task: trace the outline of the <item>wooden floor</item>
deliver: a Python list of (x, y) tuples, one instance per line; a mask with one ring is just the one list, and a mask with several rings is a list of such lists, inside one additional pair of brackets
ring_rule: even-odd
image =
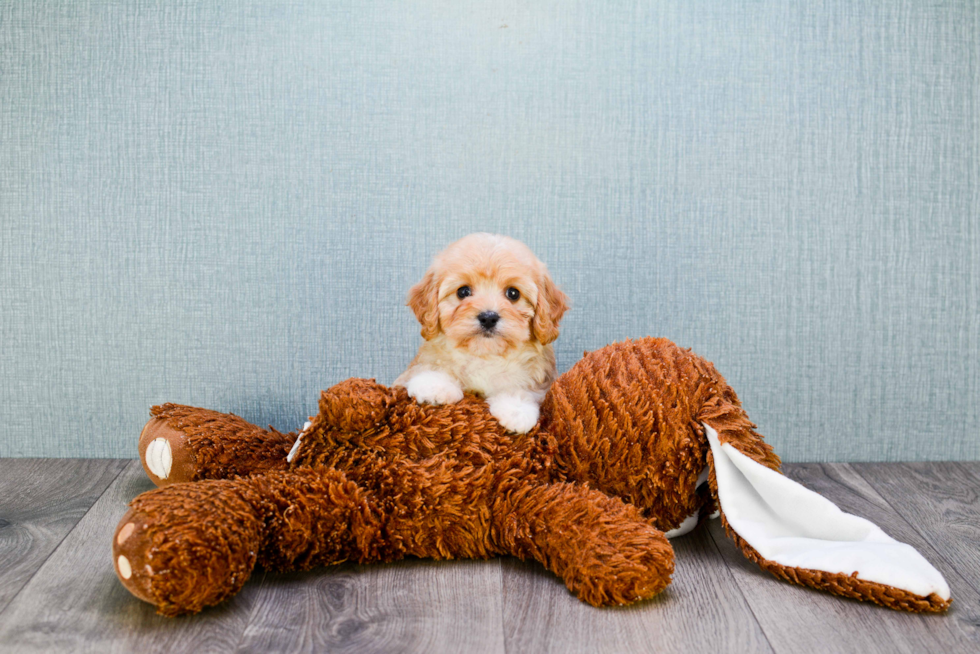
[(913, 652), (980, 652), (980, 463), (858, 464), (785, 465), (787, 474), (849, 511), (871, 519), (896, 538), (912, 544), (947, 577), (955, 601), (946, 615), (911, 615), (843, 599), (780, 582), (744, 559), (714, 521), (673, 542), (678, 557), (672, 585), (656, 599), (626, 608), (596, 609), (576, 601), (556, 578), (539, 566), (508, 559), (451, 562), (413, 561), (374, 566), (345, 565), (299, 574), (280, 575), (258, 571), (240, 594), (225, 604), (195, 616), (168, 620), (128, 594), (117, 581), (111, 565), (110, 538), (128, 500), (151, 487), (137, 461), (0, 459), (0, 652), (56, 652), (301, 651), (454, 652)]

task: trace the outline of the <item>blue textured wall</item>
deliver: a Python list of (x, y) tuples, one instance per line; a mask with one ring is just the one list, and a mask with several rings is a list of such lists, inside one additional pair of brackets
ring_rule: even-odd
[(562, 370), (587, 350), (624, 337), (664, 335), (712, 359), (738, 392), (760, 429), (787, 460), (980, 459), (980, 11), (975, 3), (926, 3), (918, 0), (763, 2), (423, 2), (37, 2), (2, 0), (0, 4), (0, 358), (0, 456), (135, 456), (135, 441), (149, 405), (167, 400), (212, 407), (292, 430), (314, 409), (318, 390), (351, 375), (393, 380), (413, 354), (420, 336), (403, 296), (437, 250), (468, 231), (511, 233), (536, 250), (574, 301), (557, 346)]

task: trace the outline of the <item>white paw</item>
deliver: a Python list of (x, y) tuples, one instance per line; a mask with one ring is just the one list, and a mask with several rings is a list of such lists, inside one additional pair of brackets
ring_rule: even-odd
[(157, 438), (148, 444), (144, 457), (147, 466), (153, 475), (160, 479), (167, 479), (172, 465), (172, 452), (169, 442), (163, 438)]
[(504, 394), (488, 398), (489, 409), (491, 413), (505, 429), (518, 433), (525, 433), (531, 430), (537, 423), (539, 416), (539, 408), (538, 404), (518, 396)]
[(421, 371), (413, 376), (405, 386), (408, 394), (419, 402), (438, 405), (455, 403), (462, 399), (463, 392), (458, 382), (448, 375), (437, 371)]

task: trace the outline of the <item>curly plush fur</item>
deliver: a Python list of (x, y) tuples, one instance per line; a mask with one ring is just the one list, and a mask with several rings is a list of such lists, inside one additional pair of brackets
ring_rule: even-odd
[[(507, 433), (489, 413), (485, 402), (473, 396), (445, 406), (419, 405), (401, 388), (385, 388), (372, 380), (350, 379), (322, 393), (318, 413), (304, 431), (292, 463), (285, 458), (298, 435), (262, 430), (233, 415), (169, 404), (155, 408), (141, 440), (141, 454), (152, 440), (164, 439), (173, 451), (173, 468), (164, 480), (147, 470), (161, 488), (136, 497), (113, 537), (115, 568), (125, 586), (166, 615), (195, 612), (237, 593), (257, 563), (274, 570), (304, 569), (349, 560), (362, 563), (393, 560), (408, 556), (435, 558), (482, 558), (505, 554), (538, 561), (561, 578), (581, 600), (597, 606), (629, 603), (654, 596), (669, 584), (674, 553), (663, 532), (677, 527), (691, 514), (714, 510), (718, 492), (714, 472), (700, 489), (697, 480), (712, 459), (702, 424), (709, 423), (723, 441), (765, 467), (778, 471), (779, 459), (754, 429), (734, 393), (712, 364), (662, 338), (612, 344), (588, 355), (556, 381), (542, 406), (540, 424), (527, 434)], [(733, 533), (747, 556), (786, 580), (906, 610), (944, 610), (949, 602), (934, 595), (925, 598), (851, 577), (782, 567), (765, 560)]]

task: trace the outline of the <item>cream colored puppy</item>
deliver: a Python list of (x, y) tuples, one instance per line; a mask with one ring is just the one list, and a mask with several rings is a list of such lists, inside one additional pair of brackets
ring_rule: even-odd
[(422, 280), (409, 291), (408, 304), (421, 324), (424, 342), (406, 371), (396, 379), (394, 386), (403, 386), (419, 403), (442, 404), (458, 402), (466, 390), (486, 397), (490, 411), (506, 429), (520, 433), (528, 432), (538, 422), (539, 406), (557, 373), (552, 343), (558, 336), (558, 322), (568, 307), (567, 298), (554, 284), (544, 264), (522, 243), (506, 236), (478, 233), (457, 240), (436, 257)]

